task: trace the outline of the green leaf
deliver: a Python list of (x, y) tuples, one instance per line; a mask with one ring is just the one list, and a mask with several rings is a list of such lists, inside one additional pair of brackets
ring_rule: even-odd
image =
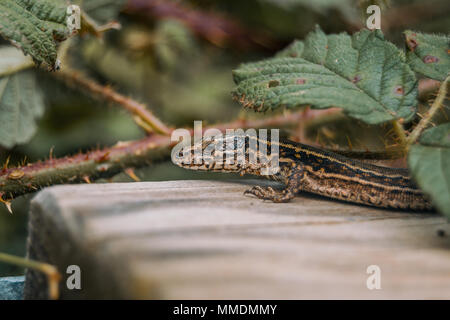
[[(34, 134), (37, 128), (35, 121), (41, 116), (44, 110), (44, 104), (41, 92), (37, 86), (34, 73), (32, 70), (12, 74), (14, 75), (0, 77), (0, 145), (4, 147), (9, 148), (17, 144), (28, 142)], [(25, 63), (29, 63), (29, 58), (25, 57), (18, 49), (11, 47), (2, 47), (0, 50), (0, 74), (8, 73), (9, 68), (14, 69)]]
[(391, 43), (385, 40), (381, 32), (363, 30), (351, 36), (344, 33), (326, 36), (318, 27), (315, 32), (310, 33), (302, 44), (297, 41), (273, 58), (254, 63), (244, 64), (232, 73), (237, 86), (233, 93), (234, 97), (245, 106), (260, 111), (264, 111), (282, 106), (289, 108), (310, 104), (315, 108), (340, 107), (350, 116), (371, 124), (376, 124), (401, 118), (408, 122), (415, 115), (417, 102), (417, 83), (414, 73), (406, 63), (404, 55)]
[(406, 43), (409, 49), (407, 53), (407, 62), (413, 70), (430, 78), (442, 81), (446, 78), (450, 70), (450, 37), (445, 35), (440, 35), (426, 34), (410, 31), (405, 31), (404, 34), (406, 39)]
[(297, 57), (301, 57), (304, 49), (304, 44), (302, 41), (298, 40), (294, 40), (294, 42), (292, 43), (287, 47), (276, 54), (275, 57), (281, 58), (286, 57), (290, 57), (294, 58)]
[(411, 147), (408, 157), (408, 163), (413, 176), (420, 188), (430, 195), (438, 210), (450, 218), (450, 122), (425, 131), (421, 136), (420, 143)]
[(57, 55), (56, 46), (58, 41), (66, 39), (69, 34), (69, 30), (66, 26), (66, 15), (67, 3), (63, 0), (2, 0), (0, 3), (0, 34), (6, 39), (12, 42), (15, 46), (20, 47), (25, 54), (30, 55), (37, 64), (46, 63), (49, 67), (53, 69), (56, 63)]

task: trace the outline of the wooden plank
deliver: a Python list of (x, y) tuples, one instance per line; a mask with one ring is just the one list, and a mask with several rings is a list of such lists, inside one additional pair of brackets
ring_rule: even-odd
[[(438, 215), (384, 210), (343, 203), (305, 194), (286, 204), (275, 204), (242, 195), (251, 184), (271, 183), (263, 181), (246, 180), (238, 182), (181, 181), (60, 186), (49, 188), (39, 193), (32, 202), (30, 217), (29, 256), (55, 264), (63, 271), (71, 264), (80, 265), (82, 272), (82, 290), (67, 290), (62, 281), (62, 298), (195, 299), (251, 299), (356, 298), (360, 299), (421, 298), (450, 298), (450, 227), (444, 218)], [(25, 290), (25, 298), (45, 298), (45, 278), (34, 272), (28, 272)], [(378, 265), (381, 269), (381, 290), (368, 290), (366, 284), (368, 265)], [(442, 230), (447, 236), (439, 236), (437, 230)]]

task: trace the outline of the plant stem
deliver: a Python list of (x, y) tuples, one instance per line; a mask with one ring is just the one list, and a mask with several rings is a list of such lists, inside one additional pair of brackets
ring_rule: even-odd
[(100, 98), (104, 100), (113, 102), (121, 106), (138, 118), (137, 124), (144, 128), (147, 132), (151, 129), (154, 132), (165, 135), (169, 135), (172, 130), (168, 127), (148, 110), (145, 105), (114, 91), (111, 87), (105, 86), (99, 84), (93, 80), (76, 71), (66, 67), (66, 69), (54, 73), (55, 77), (60, 79), (66, 83), (70, 87), (77, 89), (83, 89), (90, 93), (92, 96)]
[(54, 300), (58, 299), (59, 295), (59, 282), (62, 278), (61, 275), (55, 267), (49, 264), (36, 261), (3, 253), (0, 253), (0, 261), (11, 264), (37, 270), (43, 273), (47, 276), (49, 289), (49, 297)]
[[(104, 100), (113, 102), (121, 106), (134, 115), (134, 121), (148, 132), (154, 132), (165, 135), (169, 135), (171, 131), (166, 125), (149, 111), (144, 104), (139, 103), (132, 99), (116, 92), (111, 87), (103, 86), (67, 66), (62, 70), (57, 71), (53, 73), (56, 78), (62, 80), (69, 86), (76, 89), (80, 88), (86, 90), (93, 96), (99, 97)], [(0, 77), (8, 76), (27, 69), (34, 67), (34, 62), (30, 59), (28, 59), (24, 62), (7, 69), (0, 73)], [(59, 51), (59, 55), (63, 62), (65, 63), (67, 51), (71, 43), (71, 39), (69, 39), (62, 43)]]
[(141, 167), (160, 157), (165, 158), (170, 154), (170, 138), (166, 136), (156, 135), (152, 135), (141, 140), (128, 142), (120, 142), (112, 147), (78, 154), (61, 158), (51, 158), (45, 161), (18, 167), (0, 170), (0, 195), (4, 202), (21, 195), (35, 191), (47, 186), (58, 184), (79, 183), (100, 178), (109, 178), (129, 167)]
[(413, 144), (417, 141), (421, 134), (426, 128), (434, 116), (437, 111), (443, 106), (443, 103), (447, 95), (447, 86), (450, 79), (449, 75), (442, 83), (440, 87), (436, 98), (433, 103), (431, 107), (426, 113), (422, 119), (414, 129), (408, 137), (407, 142), (407, 148)]
[(403, 126), (400, 122), (399, 120), (396, 120), (392, 121), (393, 128), (396, 135), (399, 140), (399, 144), (403, 150), (404, 148), (406, 153), (407, 138), (404, 127)]
[[(136, 168), (145, 166), (152, 162), (164, 160), (170, 157), (171, 147), (176, 144), (167, 136), (153, 134), (140, 140), (125, 142), (120, 142), (111, 147), (61, 158), (51, 158), (47, 160), (13, 168), (6, 168), (0, 169), (0, 200), (8, 202), (18, 196), (36, 191), (46, 186), (71, 183), (81, 183), (101, 178), (109, 178), (126, 169), (132, 167)], [(292, 114), (257, 120), (238, 120), (233, 122), (208, 126), (202, 129), (216, 128), (220, 130), (243, 128), (257, 128), (294, 126), (300, 121), (301, 111)]]

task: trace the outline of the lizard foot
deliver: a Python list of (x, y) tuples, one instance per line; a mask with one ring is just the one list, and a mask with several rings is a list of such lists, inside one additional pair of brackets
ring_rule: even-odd
[(289, 190), (285, 189), (281, 192), (276, 191), (271, 187), (265, 187), (255, 186), (250, 189), (245, 191), (244, 195), (250, 194), (255, 196), (260, 199), (266, 200), (270, 200), (276, 203), (280, 203), (287, 202), (294, 198), (294, 194)]

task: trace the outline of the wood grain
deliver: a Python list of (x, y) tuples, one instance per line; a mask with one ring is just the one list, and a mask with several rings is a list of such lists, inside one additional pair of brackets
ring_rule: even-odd
[[(197, 181), (180, 181), (58, 186), (41, 191), (32, 202), (30, 217), (28, 253), (30, 257), (55, 264), (63, 273), (70, 264), (80, 265), (82, 272), (82, 291), (65, 289), (65, 279), (62, 283), (62, 298), (198, 299), (309, 299), (313, 298), (336, 299), (392, 299), (450, 298), (450, 226), (443, 217), (433, 214), (383, 210), (333, 201), (308, 194), (301, 195), (289, 203), (276, 204), (245, 196), (242, 192), (254, 184), (273, 184), (265, 181), (246, 180), (237, 182)], [(25, 298), (46, 298), (45, 278), (31, 270), (27, 275)], [(381, 269), (381, 290), (368, 290), (366, 285), (368, 265), (378, 265)]]

